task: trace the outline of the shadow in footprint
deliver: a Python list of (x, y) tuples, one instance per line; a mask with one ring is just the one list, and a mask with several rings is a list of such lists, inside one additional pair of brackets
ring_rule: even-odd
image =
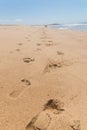
[(30, 81), (26, 79), (22, 79), (21, 82), (22, 82), (26, 85), (28, 86), (32, 84), (31, 83)]
[(37, 48), (36, 51), (41, 51), (41, 48)]
[(29, 39), (29, 37), (25, 37), (25, 39)]
[(27, 63), (29, 63), (35, 61), (35, 59), (29, 58), (23, 58), (23, 61)]
[(19, 46), (22, 46), (24, 44), (22, 43), (18, 43)]
[(71, 128), (74, 130), (81, 130), (80, 125), (80, 120), (76, 120), (72, 122), (74, 123), (71, 125)]
[(21, 89), (17, 90), (19, 89), (13, 91), (8, 95), (13, 98), (17, 98), (21, 93), (23, 90), (24, 89)]
[(52, 42), (54, 41), (48, 41), (48, 43), (44, 44), (49, 47), (50, 46), (55, 46), (57, 44)]
[(49, 43), (53, 43), (53, 41), (52, 40), (48, 40)]
[(53, 46), (53, 43), (46, 43), (45, 45), (49, 47), (49, 46)]
[(63, 106), (64, 108), (64, 102), (63, 104), (60, 100), (54, 99), (50, 99), (50, 101), (49, 99), (45, 105), (44, 104), (44, 109), (42, 110), (50, 109), (54, 109), (58, 111), (64, 111)]
[(57, 54), (60, 55), (64, 55), (64, 53), (60, 51), (57, 51)]
[(46, 38), (48, 37), (45, 36), (41, 37), (41, 39), (48, 39)]
[(21, 51), (19, 50), (21, 49), (16, 49), (17, 52)]
[(44, 70), (44, 72), (50, 72), (51, 69), (62, 68), (63, 67), (63, 63), (61, 62), (57, 62), (59, 63), (51, 63), (47, 64)]
[(38, 42), (37, 46), (41, 46), (40, 42), (39, 44)]
[(28, 39), (26, 40), (29, 42), (32, 40)]
[(8, 52), (12, 54), (13, 54), (13, 51)]

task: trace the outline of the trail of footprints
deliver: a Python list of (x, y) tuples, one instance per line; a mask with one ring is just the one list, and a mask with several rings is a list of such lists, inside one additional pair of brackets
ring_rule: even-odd
[[(71, 59), (71, 61), (66, 59), (66, 61), (63, 56), (64, 56), (64, 53), (61, 51), (57, 51), (57, 55), (60, 56), (61, 60), (57, 60), (55, 61), (54, 59), (49, 61), (48, 62), (44, 69), (43, 73), (44, 71), (44, 73), (49, 72), (54, 69), (60, 68), (72, 65), (74, 63)], [(47, 38), (47, 36), (46, 32), (43, 31), (42, 34), (43, 32), (43, 37), (42, 35), (41, 39), (45, 39), (45, 45), (48, 46), (53, 46), (57, 44), (54, 44), (52, 40)], [(41, 45), (39, 44), (38, 44), (39, 46)]]
[(65, 117), (64, 114), (64, 110), (65, 112), (64, 105), (60, 100), (55, 99), (51, 99), (49, 100), (48, 100), (46, 104), (44, 106), (43, 110), (41, 112), (31, 119), (31, 121), (26, 125), (25, 130), (81, 130), (80, 125), (80, 120), (73, 120), (75, 121), (71, 120), (73, 121), (69, 120), (69, 119), (67, 115)]
[[(30, 35), (26, 36), (25, 38), (28, 42), (32, 41), (30, 39)], [(24, 44), (20, 42), (16, 45), (18, 45), (20, 47)], [(17, 52), (20, 52), (21, 50), (22, 49), (19, 48), (15, 49)]]
[[(65, 66), (69, 66), (73, 64), (73, 62), (69, 62), (68, 60), (60, 60), (56, 61), (54, 60), (50, 60), (47, 64), (43, 70), (45, 74), (46, 73), (49, 72), (54, 69), (61, 68)], [(16, 89), (12, 91), (9, 95), (11, 96), (9, 97), (17, 98), (19, 95), (20, 97), (20, 95), (27, 87), (31, 85), (31, 83), (27, 78), (26, 80), (25, 78), (21, 80), (22, 86), (18, 87), (16, 87)], [(46, 40), (44, 42), (46, 46), (49, 46), (54, 45), (52, 40), (48, 39), (47, 36), (46, 32), (43, 30), (42, 33), (41, 40)], [(27, 64), (33, 63), (35, 60), (34, 58), (26, 57), (24, 59), (23, 57), (23, 62)], [(64, 53), (60, 51), (57, 51), (57, 55), (61, 57), (62, 56), (64, 56)], [(20, 42), (19, 44), (18, 42), (18, 46), (22, 46), (24, 44)], [(19, 52), (21, 50), (19, 48), (15, 50)], [(35, 45), (40, 46), (41, 46), (41, 43), (39, 43)], [(28, 36), (24, 38), (28, 40), (29, 39)], [(38, 48), (38, 51), (42, 49)]]
[[(44, 106), (43, 110), (38, 114), (32, 118), (30, 122), (26, 125), (25, 130), (81, 130), (80, 122), (81, 121), (77, 120), (70, 122), (70, 121), (67, 117), (66, 115), (64, 118), (63, 114), (65, 110), (64, 108), (64, 104), (59, 100), (55, 99), (51, 99), (49, 100), (48, 100), (46, 104)], [(65, 66), (68, 66), (72, 64), (72, 61), (70, 64), (69, 61), (64, 60), (58, 61), (51, 60), (51, 62), (50, 60), (46, 66), (45, 65), (44, 71), (45, 73), (57, 68), (61, 68)], [(9, 94), (10, 97), (14, 98), (18, 98), (23, 91), (27, 88), (31, 86), (31, 84), (30, 80), (29, 80), (25, 78), (24, 78), (19, 81), (23, 84), (19, 87), (18, 87)], [(42, 42), (45, 42), (45, 45), (48, 46), (52, 46), (54, 45), (52, 40), (48, 40), (47, 42), (47, 35), (44, 30), (42, 33), (43, 36), (41, 38)], [(28, 64), (34, 62), (35, 60), (34, 58), (26, 57), (24, 59), (23, 57), (23, 62)], [(64, 53), (60, 51), (57, 51), (57, 55), (62, 56), (64, 55)], [(22, 43), (18, 43), (19, 46), (20, 46), (24, 45)], [(41, 46), (43, 44), (38, 43), (37, 46)], [(16, 49), (16, 51), (20, 51), (19, 47), (18, 49)], [(29, 41), (28, 37), (25, 38)], [(39, 47), (38, 49), (40, 49)]]
[[(54, 45), (53, 40), (49, 39), (47, 36), (46, 31), (45, 33), (43, 30), (41, 39), (44, 44), (44, 45), (49, 47), (50, 46), (54, 46), (55, 44)], [(42, 44), (37, 44), (39, 46)]]
[[(16, 87), (9, 95), (10, 97), (15, 98), (19, 97), (22, 92), (28, 87), (32, 84), (31, 83), (28, 79), (23, 78), (25, 79), (23, 79), (20, 81), (22, 84), (20, 87)], [(35, 59), (33, 58), (25, 57), (24, 59), (23, 57), (23, 62), (26, 63), (30, 63), (35, 61)], [(21, 47), (21, 46), (24, 44), (20, 42), (21, 43), (16, 44)], [(14, 50), (18, 51), (16, 52), (19, 52), (21, 49), (18, 48)], [(28, 40), (26, 41), (30, 41), (28, 37), (26, 37), (24, 38)], [(29, 36), (30, 36), (30, 35), (29, 34)]]
[[(30, 86), (31, 86), (31, 82), (27, 79), (23, 78), (25, 79), (23, 79), (19, 82), (22, 83), (20, 87), (16, 87), (9, 95), (10, 97), (15, 98), (19, 97), (22, 92), (27, 88)], [(23, 62), (26, 63), (30, 63), (35, 61), (35, 59), (33, 58), (25, 57), (24, 59), (23, 57)], [(20, 42), (16, 44), (20, 47), (24, 45), (22, 44), (24, 43)], [(29, 37), (31, 36), (29, 35), (26, 37), (24, 38), (29, 42), (30, 41)], [(20, 52), (21, 48), (17, 48), (16, 50), (15, 48), (15, 51)], [(10, 53), (11, 53), (11, 52), (10, 51)]]

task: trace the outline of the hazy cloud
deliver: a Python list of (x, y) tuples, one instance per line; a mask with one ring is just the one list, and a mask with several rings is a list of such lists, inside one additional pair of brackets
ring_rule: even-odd
[(23, 22), (23, 19), (19, 18), (15, 19), (15, 22)]
[(19, 18), (15, 18), (17, 19), (0, 19), (0, 23), (3, 23), (1, 24), (6, 23), (15, 23), (13, 24), (18, 23), (22, 23), (23, 21), (23, 19)]

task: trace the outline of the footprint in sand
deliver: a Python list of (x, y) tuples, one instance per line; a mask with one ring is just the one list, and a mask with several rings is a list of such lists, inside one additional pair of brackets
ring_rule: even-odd
[(16, 89), (12, 91), (9, 95), (9, 96), (13, 98), (17, 98), (23, 91), (25, 88), (23, 87)]
[(16, 49), (17, 52), (21, 51), (19, 50), (21, 49)]
[(48, 40), (49, 43), (53, 43), (53, 41), (52, 40)]
[(37, 48), (36, 51), (41, 51), (41, 48)]
[(26, 79), (22, 79), (21, 82), (22, 83), (24, 84), (19, 87), (15, 88), (16, 89), (12, 91), (9, 95), (9, 96), (13, 98), (17, 98), (27, 87), (31, 85), (31, 82), (30, 81)]
[(32, 40), (28, 39), (26, 40), (29, 42)]
[(27, 41), (31, 41), (30, 38), (31, 37), (25, 37), (25, 38)]
[(64, 55), (64, 53), (60, 51), (57, 51), (57, 54), (60, 55)]
[(45, 45), (49, 47), (49, 46), (53, 46), (53, 43), (46, 43)]
[(44, 72), (50, 72), (50, 70), (58, 68), (62, 68), (63, 67), (72, 65), (74, 62), (66, 60), (60, 59), (62, 60), (56, 61), (58, 60), (54, 61), (56, 60), (51, 61), (53, 60), (49, 61), (44, 70)]
[(38, 114), (34, 117), (32, 119), (26, 127), (25, 130), (47, 130), (50, 125), (52, 118), (53, 114), (55, 117), (55, 115), (60, 113), (60, 112), (64, 110), (65, 109), (62, 109), (63, 104), (59, 101), (52, 99), (51, 99), (48, 101), (47, 102), (44, 106), (43, 110)]
[(41, 46), (40, 42), (39, 44), (38, 42), (37, 46)]
[(22, 43), (18, 43), (19, 46), (22, 46), (24, 44)]
[(81, 130), (80, 124), (80, 120), (74, 120), (71, 126), (72, 130)]
[(13, 54), (13, 51), (8, 52), (12, 54)]
[(44, 36), (42, 37), (40, 38), (42, 39), (46, 39), (48, 37)]
[(62, 68), (63, 67), (63, 63), (61, 62), (56, 62), (58, 63), (54, 62), (51, 62), (47, 64), (44, 70), (44, 72), (50, 72), (51, 69)]
[(31, 83), (30, 81), (26, 79), (22, 79), (21, 82), (28, 86), (32, 84)]
[(35, 59), (29, 58), (23, 58), (23, 61), (27, 63), (29, 63), (35, 61)]
[(50, 40), (49, 39), (48, 43), (44, 44), (49, 47), (50, 46), (55, 46), (56, 44), (52, 42), (54, 41)]
[(25, 37), (25, 39), (29, 39), (29, 37)]
[(65, 113), (62, 113), (66, 110), (63, 109), (64, 105), (60, 100), (55, 99), (51, 99), (49, 100), (48, 100), (46, 104), (45, 103), (44, 108), (41, 112), (31, 119), (31, 120), (25, 128), (25, 130), (80, 130), (80, 122), (76, 121), (75, 120), (73, 124), (67, 119), (67, 115), (66, 118), (62, 115)]

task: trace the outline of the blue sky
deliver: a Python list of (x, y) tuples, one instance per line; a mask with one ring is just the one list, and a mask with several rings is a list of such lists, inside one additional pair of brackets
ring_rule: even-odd
[(87, 0), (0, 0), (0, 23), (16, 23), (33, 24), (38, 24), (55, 23), (75, 23), (80, 22), (87, 21)]

